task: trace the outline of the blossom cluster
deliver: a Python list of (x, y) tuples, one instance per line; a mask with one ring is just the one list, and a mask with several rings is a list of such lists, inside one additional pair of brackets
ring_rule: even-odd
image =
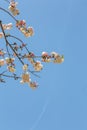
[[(4, 31), (12, 29), (13, 25), (12, 23), (4, 24), (0, 21), (0, 25), (2, 32), (0, 32), (0, 38), (5, 38), (6, 46), (6, 51), (5, 51), (2, 49), (0, 49), (0, 68), (4, 67), (2, 66), (7, 66), (6, 71), (0, 74), (0, 82), (2, 82), (4, 81), (2, 77), (4, 76), (14, 78), (15, 80), (20, 78), (20, 83), (25, 84), (25, 83), (29, 85), (30, 87), (34, 89), (37, 88), (38, 85), (36, 81), (32, 81), (31, 78), (31, 73), (35, 75), (36, 75), (36, 73), (41, 71), (43, 68), (43, 64), (41, 63), (45, 62), (47, 63), (51, 62), (59, 64), (63, 62), (64, 62), (64, 56), (59, 54), (56, 52), (51, 52), (49, 55), (49, 53), (44, 51), (40, 56), (35, 55), (34, 52), (29, 51), (28, 47), (27, 49), (27, 44), (26, 44), (19, 38), (10, 34), (6, 34), (6, 32)], [(24, 20), (16, 20), (15, 18), (16, 23), (16, 27), (23, 33), (25, 37), (30, 37), (34, 35), (34, 31), (33, 27), (29, 26), (27, 27), (26, 21)], [(9, 8), (9, 10), (12, 14), (12, 16), (13, 18), (20, 13), (19, 12), (19, 11), (16, 6), (17, 6), (18, 3), (13, 0), (11, 0), (11, 1), (8, 8)], [(16, 71), (17, 71), (16, 67), (17, 67), (15, 62), (16, 60), (17, 58), (22, 64), (22, 71), (24, 72), (21, 72), (20, 76), (17, 76)], [(10, 43), (8, 40), (8, 36), (9, 38), (11, 37), (17, 40), (18, 40), (18, 44), (17, 42)], [(32, 65), (33, 69), (33, 71), (31, 71), (30, 64)], [(6, 74), (8, 72), (12, 75), (6, 75)], [(19, 43), (20, 41), (21, 43), (20, 45)]]
[(33, 81), (35, 82), (31, 81), (30, 75), (28, 71), (28, 66), (29, 65), (25, 64), (23, 66), (23, 71), (24, 71), (22, 75), (21, 76), (22, 79), (21, 79), (20, 83), (25, 84), (23, 83), (27, 83), (31, 88), (36, 88), (38, 86), (37, 82)]
[(17, 6), (18, 3), (14, 1), (11, 1), (8, 8), (14, 16), (19, 15), (19, 11), (16, 6)]
[(8, 72), (13, 72), (11, 73), (15, 72), (15, 66), (14, 61), (15, 59), (14, 58), (10, 58), (6, 57), (5, 59), (3, 58), (4, 59), (0, 59), (0, 67), (4, 66), (5, 65), (9, 66), (6, 68), (10, 71)]
[[(26, 27), (26, 21), (24, 20), (17, 20), (16, 24), (16, 28), (17, 26), (19, 30), (27, 37), (29, 37), (33, 35), (34, 33), (34, 31), (32, 27), (30, 27), (32, 26)], [(9, 7), (8, 8), (14, 16), (18, 15), (19, 13), (19, 11), (16, 7), (18, 3), (14, 1), (11, 1)]]
[(29, 37), (33, 35), (34, 33), (34, 31), (32, 27), (26, 27), (26, 21), (24, 20), (18, 20), (16, 23), (16, 27), (27, 37)]
[[(34, 32), (34, 31), (33, 27), (29, 26), (27, 28), (26, 23), (26, 21), (24, 20), (17, 20), (14, 16), (15, 16), (19, 14), (19, 11), (16, 7), (18, 3), (13, 0), (10, 2), (8, 9), (9, 9), (9, 10), (13, 15), (13, 16), (11, 15), (15, 20), (16, 22), (16, 27), (23, 33), (25, 37), (29, 37), (33, 36)], [(8, 23), (10, 24), (4, 24), (2, 25), (4, 30), (10, 30), (12, 27), (12, 23)], [(1, 31), (0, 33), (0, 38), (4, 37), (3, 36), (3, 34)], [(4, 10), (7, 12), (9, 11)]]
[(53, 52), (52, 51), (51, 56), (54, 60), (52, 61), (55, 63), (60, 63), (64, 62), (64, 56), (62, 55), (57, 54), (59, 53)]
[(37, 82), (34, 81), (33, 83), (30, 78), (30, 74), (27, 72), (23, 74), (22, 75), (22, 80), (19, 82), (23, 84), (23, 83), (27, 83), (30, 87), (34, 89), (38, 86)]
[[(34, 32), (33, 27), (30, 27), (30, 25), (27, 29), (25, 20), (18, 20), (16, 23), (16, 27), (27, 37), (33, 36)], [(12, 25), (13, 27), (12, 23), (7, 23), (9, 24), (2, 24), (4, 30), (8, 30), (12, 29)], [(2, 32), (0, 32), (0, 38), (2, 38), (4, 36)]]

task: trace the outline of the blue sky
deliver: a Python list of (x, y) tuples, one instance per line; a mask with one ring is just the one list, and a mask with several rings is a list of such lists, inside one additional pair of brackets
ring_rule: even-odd
[[(44, 69), (39, 74), (41, 78), (37, 78), (32, 75), (32, 78), (37, 80), (39, 84), (39, 88), (34, 91), (29, 87), (25, 84), (26, 85), (20, 85), (19, 81), (15, 81), (11, 79), (7, 79), (5, 84), (0, 84), (0, 129), (3, 130), (87, 130), (87, 57), (86, 59), (87, 51), (87, 16), (86, 18), (87, 12), (87, 0), (45, 0), (39, 0), (35, 1), (31, 0), (21, 0), (23, 1), (18, 0), (18, 7), (21, 13), (16, 19), (25, 19), (28, 25), (33, 26), (36, 34), (32, 37), (26, 39), (18, 30), (14, 28), (12, 34), (19, 37), (28, 44), (29, 48), (37, 54), (40, 55), (44, 50), (49, 52), (55, 51), (60, 54), (64, 54), (65, 60), (63, 64), (56, 64), (50, 63), (48, 64), (44, 63)], [(0, 17), (4, 23), (12, 22), (15, 23), (10, 17), (1, 11), (0, 12)], [(8, 8), (8, 3), (4, 1), (0, 1), (0, 5), (4, 8)], [(4, 39), (0, 41), (0, 48), (2, 48), (2, 41), (4, 44)], [(17, 62), (18, 67), (21, 66)]]

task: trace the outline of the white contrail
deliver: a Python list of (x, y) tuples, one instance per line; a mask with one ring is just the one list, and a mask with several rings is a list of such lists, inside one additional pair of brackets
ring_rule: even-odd
[(48, 99), (43, 108), (42, 111), (38, 117), (36, 121), (30, 129), (30, 130), (34, 130), (36, 126), (37, 126), (39, 122), (42, 118), (45, 112), (49, 102), (49, 99)]

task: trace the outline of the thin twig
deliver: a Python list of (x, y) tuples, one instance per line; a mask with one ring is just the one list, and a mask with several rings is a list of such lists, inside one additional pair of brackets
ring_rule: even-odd
[(37, 71), (30, 71), (28, 68), (28, 71), (37, 77), (40, 78), (40, 76), (34, 73)]
[[(7, 33), (6, 37), (11, 37), (16, 39), (22, 43), (24, 43), (21, 39), (15, 36), (8, 34)], [(35, 56), (32, 58), (41, 58), (43, 56)], [(24, 46), (28, 53), (30, 53), (30, 52), (26, 46)]]
[(7, 70), (5, 71), (3, 71), (0, 75), (0, 76), (7, 72)]
[(17, 76), (18, 77), (13, 76), (4, 74), (1, 76), (3, 76), (16, 79), (17, 78), (17, 79), (20, 78), (22, 78)]
[(19, 38), (15, 36), (8, 34), (7, 33), (6, 37), (11, 37), (16, 39), (22, 43), (24, 42)]
[[(11, 37), (16, 39), (22, 43), (24, 43), (21, 39), (15, 36), (8, 34), (10, 35), (6, 35), (6, 37)], [(24, 46), (28, 53), (30, 53), (30, 52), (26, 46)]]

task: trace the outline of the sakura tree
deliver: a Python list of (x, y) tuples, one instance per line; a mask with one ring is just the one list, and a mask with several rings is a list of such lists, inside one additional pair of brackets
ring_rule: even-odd
[[(10, 31), (11, 30), (13, 26), (17, 26), (15, 27), (26, 37), (24, 38), (29, 38), (34, 35), (34, 31), (33, 27), (27, 25), (25, 20), (16, 19), (16, 16), (20, 14), (20, 12), (17, 8), (17, 4), (19, 4), (13, 0), (10, 1), (6, 0), (8, 6), (7, 9), (7, 10), (1, 7), (0, 6), (0, 11), (2, 11), (8, 15), (10, 15), (13, 19), (15, 21), (15, 25), (14, 25), (11, 23), (3, 23), (2, 19), (1, 21), (0, 19), (0, 31), (1, 29), (0, 35), (0, 39), (2, 39), (3, 38), (5, 42), (5, 48), (2, 48), (1, 43), (0, 46), (0, 70), (1, 68), (0, 75), (0, 82), (3, 82), (3, 84), (6, 80), (6, 78), (14, 78), (12, 79), (17, 80), (19, 79), (22, 84), (26, 83), (32, 88), (37, 88), (38, 85), (37, 82), (32, 80), (31, 78), (31, 74), (33, 74), (35, 76), (39, 77), (37, 73), (41, 71), (43, 68), (42, 62), (43, 64), (43, 62), (47, 63), (51, 62), (59, 64), (63, 62), (64, 60), (64, 56), (59, 54), (53, 51), (49, 55), (48, 52), (41, 52), (43, 53), (39, 56), (37, 56), (34, 52), (30, 52), (26, 43), (23, 42), (18, 36), (14, 36), (14, 34), (11, 34)], [(16, 62), (18, 62), (18, 60), (21, 64), (22, 66), (22, 70), (19, 75), (17, 72), (17, 70), (18, 66), (16, 66)], [(9, 38), (13, 38), (14, 40), (14, 42), (10, 43)], [(19, 42), (15, 42), (16, 39)], [(33, 69), (33, 70), (31, 69), (32, 67)]]

